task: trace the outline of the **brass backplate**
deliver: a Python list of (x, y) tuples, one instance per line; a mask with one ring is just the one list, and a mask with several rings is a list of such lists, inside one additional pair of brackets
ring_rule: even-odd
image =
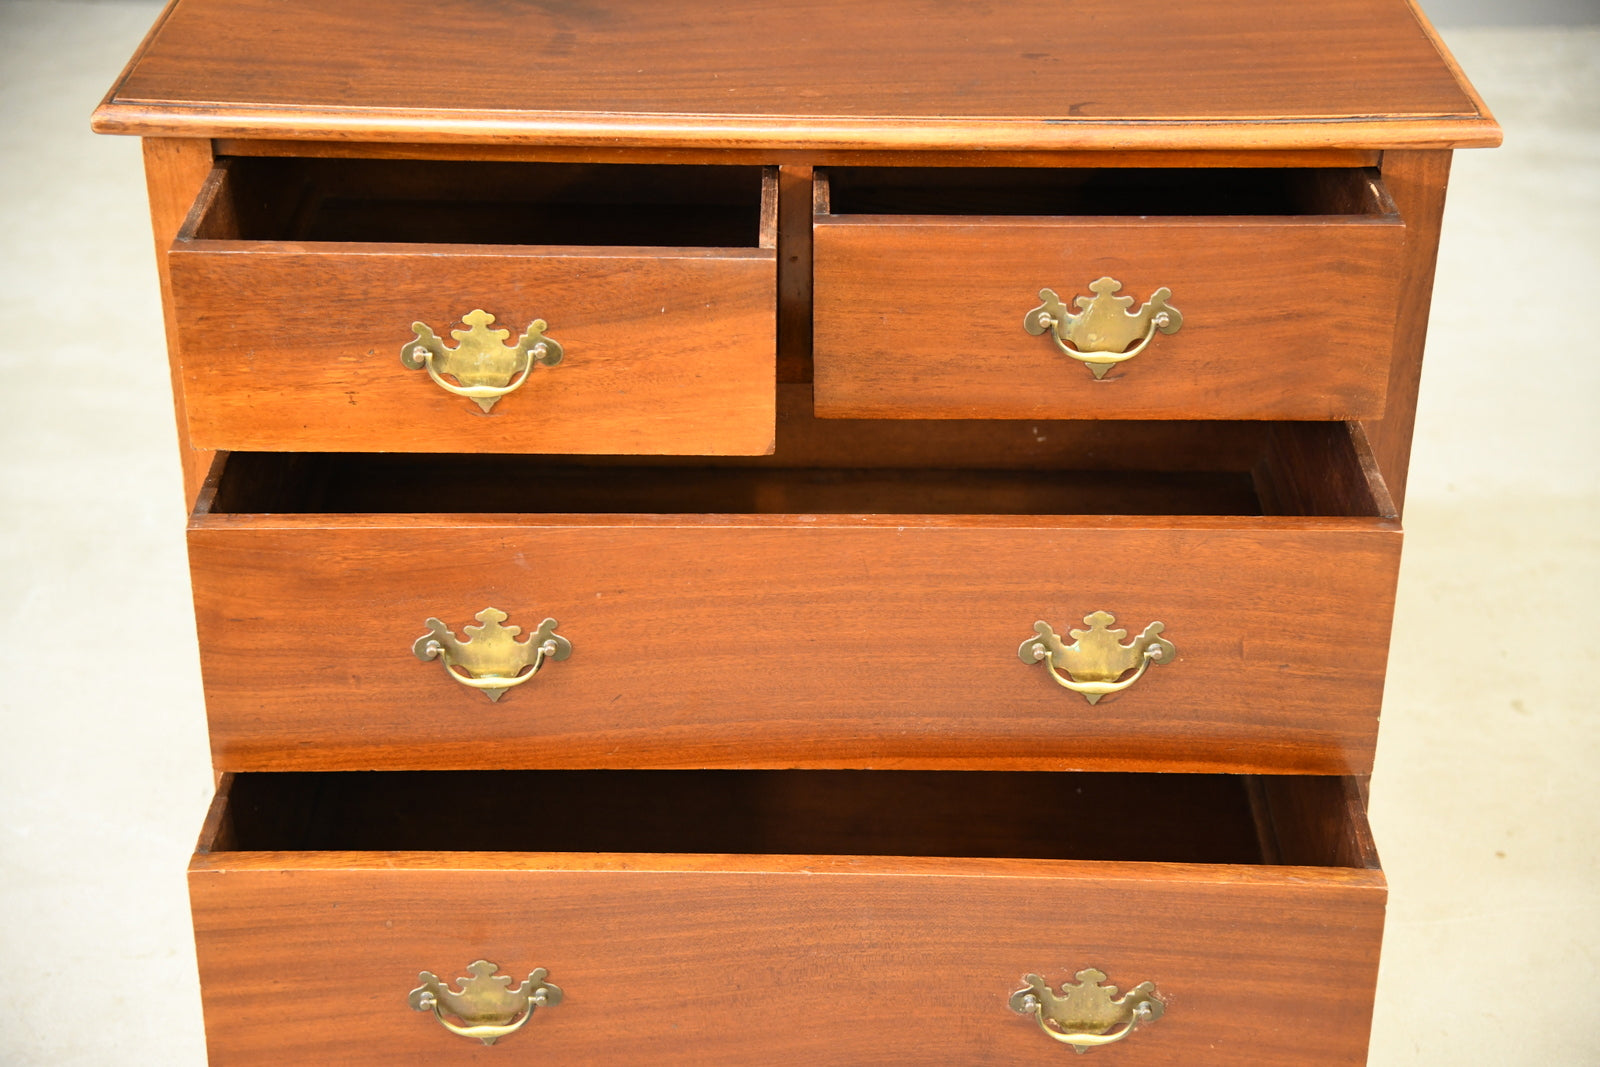
[(497, 973), (499, 966), (486, 960), (477, 960), (468, 966), (469, 976), (458, 979), (460, 990), (454, 990), (429, 970), (419, 973), (420, 985), (410, 992), (408, 1002), (414, 1010), (432, 1012), (443, 1026), (452, 1033), (480, 1040), (488, 1046), (522, 1027), (538, 1007), (553, 1007), (561, 1003), (564, 995), (561, 989), (546, 980), (548, 972), (543, 968), (534, 969), (525, 980), (513, 986), (513, 977)]
[(1024, 976), (1025, 987), (1011, 994), (1008, 1006), (1020, 1014), (1034, 1016), (1046, 1034), (1082, 1053), (1090, 1048), (1122, 1040), (1138, 1025), (1155, 1021), (1164, 1013), (1165, 1003), (1157, 997), (1154, 984), (1146, 980), (1119, 998), (1117, 987), (1104, 985), (1106, 974), (1093, 967), (1076, 972), (1076, 983), (1063, 983), (1059, 995), (1037, 973)]
[[(1091, 704), (1097, 703), (1103, 696), (1126, 689), (1139, 679), (1150, 664), (1171, 662), (1176, 653), (1175, 645), (1162, 635), (1166, 625), (1160, 621), (1150, 623), (1138, 637), (1123, 645), (1127, 630), (1112, 628), (1116, 620), (1109, 612), (1096, 611), (1083, 618), (1088, 630), (1075, 629), (1068, 631), (1075, 643), (1065, 644), (1048, 622), (1041, 620), (1035, 623), (1035, 634), (1020, 644), (1018, 655), (1026, 663), (1044, 663), (1061, 686), (1079, 693)], [(1131, 670), (1137, 672), (1130, 678), (1123, 679)]]
[(462, 627), (467, 637), (459, 638), (438, 617), (425, 620), (427, 632), (415, 640), (412, 647), (413, 654), (422, 661), (440, 659), (451, 678), (463, 686), (483, 692), (491, 701), (498, 701), (508, 689), (523, 684), (539, 671), (546, 660), (563, 661), (571, 656), (572, 644), (556, 632), (557, 620), (547, 617), (526, 640), (515, 640), (523, 630), (517, 625), (503, 625), (509, 617), (505, 612), (489, 606), (475, 616), (480, 625)]
[(468, 329), (450, 331), (458, 346), (448, 348), (429, 325), (419, 321), (411, 325), (416, 338), (401, 348), (401, 361), (408, 369), (426, 369), (430, 377), (445, 391), (474, 400), (486, 414), (499, 399), (523, 385), (535, 364), (554, 366), (560, 363), (564, 354), (561, 345), (544, 334), (548, 324), (542, 318), (533, 321), (515, 345), (507, 346), (510, 330), (489, 328), (496, 316), (476, 308), (461, 318)]
[(1170, 335), (1182, 328), (1183, 316), (1167, 302), (1172, 294), (1169, 288), (1159, 288), (1137, 312), (1129, 312), (1133, 297), (1115, 295), (1122, 289), (1122, 282), (1107, 276), (1089, 283), (1093, 297), (1077, 297), (1074, 301), (1079, 313), (1070, 312), (1053, 289), (1045, 288), (1038, 292), (1043, 303), (1024, 315), (1024, 328), (1034, 337), (1049, 332), (1060, 351), (1084, 364), (1096, 379), (1102, 379), (1115, 365), (1135, 357), (1146, 347), (1157, 331)]

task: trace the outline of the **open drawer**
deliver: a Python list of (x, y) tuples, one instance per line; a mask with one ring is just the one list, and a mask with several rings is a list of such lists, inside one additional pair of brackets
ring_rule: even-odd
[(823, 417), (1059, 419), (1372, 419), (1385, 412), (1406, 230), (1375, 169), (1200, 170), (839, 168), (817, 173), (814, 227), (815, 406)]
[(507, 453), (762, 454), (772, 447), (774, 410), (776, 174), (757, 167), (635, 166), (245, 157), (221, 161), (167, 255), (191, 441), (198, 448), (300, 451), (435, 451)]
[[(1114, 1064), (1359, 1064), (1364, 1062), (1387, 891), (1352, 778), (952, 772), (529, 771), (225, 775), (189, 874), (211, 1063), (605, 1063), (635, 1061), (694, 1065), (780, 1063), (1062, 1064), (1064, 1037), (1120, 1039), (1099, 1054)], [(1072, 1008), (1051, 1002), (1078, 981), (1087, 986)]]
[(192, 519), (188, 541), (215, 765), (224, 770), (706, 766), (1138, 769), (1367, 773), (1371, 765), (1402, 535), (1357, 427), (1319, 423), (1117, 424), (1130, 432), (1120, 441), (1093, 424), (850, 423), (853, 434), (796, 412), (772, 458), (684, 463), (507, 457), (232, 454), (219, 463)]

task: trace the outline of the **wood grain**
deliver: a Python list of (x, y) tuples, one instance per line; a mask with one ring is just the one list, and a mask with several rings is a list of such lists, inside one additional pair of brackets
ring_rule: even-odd
[[(1255, 484), (1265, 513), (1286, 515), (1373, 514), (1389, 518), (1398, 517), (1360, 425), (1353, 424), (1268, 424), (1264, 457), (1254, 470)], [(1329, 463), (1329, 455), (1337, 456), (1339, 460)]]
[(807, 383), (812, 379), (812, 198), (813, 168), (809, 166), (785, 166), (780, 169), (778, 260), (778, 381), (782, 383)]
[(847, 467), (1054, 469), (1209, 471), (1247, 470), (1263, 450), (1266, 422), (1184, 421), (817, 419), (810, 385), (780, 385), (778, 392), (778, 435), (773, 457), (729, 459), (738, 463)]
[[(636, 514), (196, 514), (189, 541), (215, 760), (221, 769), (602, 766), (841, 766), (1219, 769), (1345, 773), (1369, 768), (1381, 692), (1400, 536), (1394, 521), (1374, 517), (1108, 517), (1092, 514), (787, 514), (781, 492), (742, 498), (769, 512), (723, 513), (703, 500), (677, 514), (658, 500)], [(458, 628), (492, 605), (525, 627), (553, 615), (577, 651), (496, 705), (410, 655), (424, 620), (435, 615)], [(1091, 707), (1015, 655), (1041, 617), (1063, 632), (1094, 610), (1110, 610), (1130, 629), (1162, 620), (1180, 655), (1126, 692)], [(989, 498), (1004, 512), (1027, 483), (996, 479)], [(388, 474), (389, 481), (426, 486), (442, 480)], [(536, 471), (519, 480), (539, 498)], [(1092, 498), (1067, 509), (1094, 512)]]
[(1082, 150), (1027, 151), (942, 149), (914, 150), (830, 150), (826, 149), (621, 147), (614, 145), (533, 145), (509, 143), (415, 143), (218, 138), (214, 143), (218, 156), (282, 156), (338, 158), (378, 158), (599, 163), (820, 166), (932, 166), (1202, 168), (1270, 167), (1275, 168), (1342, 167), (1378, 167), (1383, 153), (1370, 149), (1311, 149), (1303, 150), (1225, 149), (1185, 151), (1104, 151)]
[[(191, 866), (190, 884), (212, 1062), (218, 1066), (330, 1057), (348, 1063), (488, 1062), (483, 1047), (449, 1035), (405, 1003), (421, 969), (454, 978), (472, 959), (487, 958), (513, 974), (544, 966), (567, 997), (493, 1050), (498, 1059), (520, 1047), (544, 1060), (591, 1063), (648, 1053), (658, 1063), (921, 1062), (969, 1065), (1059, 1062), (1063, 1051), (1005, 1004), (1030, 971), (1058, 984), (1083, 967), (1100, 967), (1122, 989), (1151, 980), (1168, 1006), (1165, 1016), (1118, 1045), (1117, 1061), (1132, 1064), (1357, 1064), (1364, 1060), (1386, 892), (1379, 871), (1346, 868), (1019, 859), (461, 852), (200, 852)], [(557, 817), (560, 796), (520, 798)], [(1161, 811), (1143, 818), (1182, 818), (1183, 812)]]
[(1256, 781), (1267, 796), (1266, 813), (1281, 862), (1291, 864), (1330, 863), (1361, 869), (1378, 870), (1380, 865), (1372, 835), (1364, 817), (1365, 803), (1358, 778), (1324, 776), (1290, 779), (1264, 775)]
[[(189, 433), (203, 448), (383, 451), (412, 449), (478, 452), (759, 454), (772, 448), (774, 409), (776, 175), (751, 185), (748, 248), (582, 247), (401, 242), (383, 237), (387, 218), (403, 232), (477, 225), (479, 216), (450, 211), (434, 221), (416, 205), (460, 183), (462, 174), (432, 169), (287, 170), (281, 191), (249, 168), (218, 168), (167, 255), (177, 336), (184, 351)], [(470, 400), (449, 395), (398, 360), (413, 321), (424, 321), (442, 335), (474, 307), (488, 310), (502, 327), (518, 331), (538, 317), (567, 351), (560, 366), (534, 368), (524, 385), (485, 414)], [(487, 171), (472, 190), (478, 197), (546, 173)], [(346, 208), (330, 222), (304, 221), (319, 206), (346, 204), (352, 183), (377, 206)], [(321, 226), (364, 235), (376, 228), (375, 242), (294, 239)], [(564, 170), (555, 185), (602, 181)], [(613, 216), (602, 202), (595, 225), (608, 229)]]
[[(772, 454), (756, 456), (697, 456), (691, 461), (698, 467), (740, 467), (880, 469), (1115, 471), (1144, 472), (1247, 472), (1261, 458), (1272, 423), (1224, 421), (908, 420), (856, 420), (816, 419), (812, 413), (810, 384), (780, 384), (777, 391), (777, 443)], [(688, 462), (681, 456), (562, 456), (561, 464), (607, 467), (616, 465), (676, 467)]]
[[(1139, 6), (1107, 7), (1073, 18), (1043, 0), (983, 9), (931, 7), (908, 0), (869, 5), (772, 1), (731, 7), (700, 0), (668, 6), (621, 0), (580, 5), (485, 5), (480, 1), (320, 4), (307, 0), (185, 0), (173, 12), (95, 118), (100, 131), (291, 138), (744, 147), (1263, 148), (1446, 146), (1498, 141), (1498, 128), (1480, 113), (1410, 8), (1383, 0), (1330, 0), (1286, 19), (1272, 0), (1188, 4), (1163, 11), (1157, 23)], [(694, 26), (693, 47), (683, 47), (684, 26)]]
[(1386, 153), (1383, 166), (1385, 183), (1406, 219), (1408, 234), (1400, 292), (1402, 314), (1395, 332), (1388, 390), (1391, 400), (1383, 418), (1365, 423), (1376, 459), (1399, 512), (1403, 512), (1416, 411), (1451, 155), (1446, 151)]
[[(1405, 237), (1405, 225), (1394, 215), (1285, 216), (1276, 218), (1035, 218), (855, 215), (818, 215), (815, 236), (815, 382), (817, 413), (826, 418), (1249, 418), (1328, 419), (1371, 417), (1384, 411)], [(1113, 276), (1138, 306), (1163, 286), (1185, 319), (1178, 333), (1156, 336), (1144, 352), (1096, 381), (1082, 365), (1058, 352), (1050, 337), (1026, 334), (1021, 322), (1045, 287), (1053, 288), (1068, 305), (1100, 276)]]
[[(1272, 0), (1203, 0), (1174, 7), (800, 3), (174, 0), (94, 117), (97, 130), (142, 133), (164, 296), (192, 515), (190, 545), (219, 793), (189, 872), (212, 1063), (566, 1062), (1047, 1064), (1065, 1053), (1004, 1004), (1030, 970), (1058, 983), (1093, 965), (1121, 986), (1156, 981), (1169, 1013), (1110, 1053), (1126, 1063), (1362, 1063), (1385, 900), (1358, 775), (1370, 772), (1400, 542), (1398, 523), (1450, 147), (1499, 143), (1500, 130), (1410, 0), (1337, 0), (1288, 10)], [(1309, 169), (1321, 217), (1132, 217), (1039, 224), (967, 207), (942, 220), (841, 208), (812, 232), (806, 185), (817, 168), (1176, 170), (1179, 187), (1237, 168)], [(569, 359), (484, 415), (398, 364), (413, 319), (446, 329), (475, 305), (510, 320), (546, 317)], [(1164, 284), (1190, 321), (1108, 382), (1095, 382), (1018, 326), (1043, 284), (1069, 297), (1106, 272), (1139, 299)], [(494, 229), (525, 190), (650, 171), (680, 208), (715, 194), (700, 163), (767, 168), (734, 240), (664, 240), (672, 224), (730, 231), (638, 196), (578, 218), (569, 201), (518, 216), (528, 238), (408, 236), (393, 225), (457, 226), (452, 190)], [(460, 627), (491, 603), (527, 627), (552, 614), (577, 651), (495, 705), (409, 653), (428, 615)], [(568, 998), (494, 1051), (446, 1034), (404, 1003), (422, 968), (453, 977), (476, 958), (550, 970)], [(1179, 655), (1092, 708), (1015, 654), (1038, 617), (1064, 630), (1098, 607), (1132, 630), (1160, 618)], [(343, 238), (302, 224), (375, 173), (389, 208), (347, 211)], [(1340, 168), (1379, 167), (1396, 204), (1375, 212)], [(1100, 235), (1116, 242), (1066, 273), (1067, 247)], [(812, 404), (812, 255), (817, 266), (817, 405)], [(552, 240), (567, 224), (601, 227), (605, 240)], [(1039, 772), (1074, 768), (1163, 773), (1088, 778)], [(226, 161), (179, 235), (215, 153)], [(337, 179), (307, 198), (283, 197), (319, 174)]]
[[(252, 243), (196, 242), (171, 252), (179, 337), (184, 351), (190, 434), (203, 447), (290, 450), (425, 450), (568, 453), (762, 453), (772, 448), (774, 365), (774, 259), (771, 250), (496, 250), (463, 246), (381, 252), (349, 244), (302, 252)], [(449, 395), (398, 359), (413, 321), (424, 321), (443, 335), (473, 308), (484, 308), (515, 332), (541, 317), (566, 351), (560, 366), (534, 368), (524, 386), (483, 414), (471, 400)]]
[[(776, 181), (749, 170), (748, 247), (718, 248), (533, 246), (518, 244), (405, 243), (395, 238), (480, 225), (482, 212), (449, 210), (434, 219), (425, 207), (461, 193), (466, 174), (437, 163), (418, 167), (218, 168), (168, 253), (177, 336), (184, 350), (189, 433), (202, 447), (291, 450), (660, 453), (763, 453), (773, 447)], [(524, 385), (485, 414), (470, 400), (450, 395), (398, 360), (413, 321), (426, 322), (442, 335), (475, 307), (496, 315), (497, 326), (518, 331), (539, 317), (567, 351), (560, 366), (534, 368)], [(619, 172), (517, 170), (485, 170), (466, 192), (494, 204), (496, 195), (545, 181), (558, 215), (572, 186), (600, 187), (594, 221), (577, 232), (611, 232)], [(723, 235), (723, 205), (696, 203), (694, 188), (658, 189), (642, 170), (640, 198), (667, 197), (657, 225), (681, 233), (674, 211), (711, 210), (711, 232)], [(305, 235), (369, 237), (369, 241), (303, 239)]]
[(162, 298), (185, 496), (185, 508), (192, 508), (214, 454), (195, 448), (190, 440), (177, 324), (174, 310), (170, 272), (165, 252), (179, 231), (199, 191), (212, 172), (213, 160), (210, 143), (206, 140), (149, 138), (142, 145)]

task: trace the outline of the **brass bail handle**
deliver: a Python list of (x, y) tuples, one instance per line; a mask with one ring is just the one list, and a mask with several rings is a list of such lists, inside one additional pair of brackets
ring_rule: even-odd
[(1131, 642), (1123, 645), (1127, 630), (1112, 628), (1116, 620), (1109, 612), (1097, 611), (1083, 618), (1088, 630), (1069, 630), (1074, 643), (1066, 645), (1045, 620), (1035, 622), (1034, 635), (1022, 642), (1017, 653), (1024, 663), (1043, 663), (1054, 680), (1064, 688), (1080, 694), (1092, 705), (1105, 696), (1128, 689), (1142, 678), (1151, 663), (1170, 663), (1177, 652), (1173, 643), (1162, 635), (1166, 625), (1153, 621)]
[(1107, 276), (1097, 279), (1088, 286), (1095, 296), (1074, 298), (1079, 314), (1071, 313), (1052, 289), (1040, 289), (1039, 298), (1044, 302), (1024, 315), (1024, 328), (1030, 335), (1039, 336), (1048, 331), (1060, 352), (1085, 364), (1095, 379), (1102, 379), (1113, 367), (1140, 354), (1157, 333), (1174, 334), (1182, 327), (1183, 315), (1167, 303), (1172, 294), (1169, 288), (1160, 287), (1138, 311), (1130, 313), (1133, 297), (1117, 295), (1123, 283)]
[(437, 618), (428, 618), (425, 623), (429, 631), (413, 642), (412, 653), (421, 661), (439, 660), (450, 678), (464, 687), (478, 691), (496, 702), (510, 689), (531, 681), (547, 661), (563, 661), (571, 656), (572, 644), (554, 631), (559, 623), (553, 618), (544, 619), (533, 634), (521, 642), (515, 639), (523, 630), (517, 625), (502, 625), (510, 617), (504, 612), (489, 606), (475, 616), (480, 625), (463, 627), (466, 637), (458, 638), (446, 624)]
[(538, 1007), (553, 1007), (561, 1003), (564, 994), (559, 987), (546, 981), (548, 971), (544, 968), (533, 969), (525, 980), (513, 987), (513, 977), (498, 973), (498, 965), (479, 959), (468, 966), (469, 976), (457, 979), (460, 990), (454, 990), (430, 971), (419, 973), (420, 985), (409, 993), (409, 1003), (413, 1010), (432, 1013), (442, 1027), (453, 1034), (491, 1045), (525, 1026)]
[(1112, 1044), (1125, 1039), (1139, 1026), (1160, 1019), (1166, 1006), (1158, 997), (1153, 983), (1146, 980), (1119, 998), (1117, 987), (1102, 985), (1107, 976), (1096, 968), (1087, 968), (1076, 973), (1076, 983), (1063, 983), (1059, 995), (1037, 973), (1024, 976), (1025, 987), (1011, 994), (1008, 1006), (1018, 1014), (1034, 1016), (1043, 1032), (1053, 1040), (1071, 1046), (1079, 1055), (1094, 1047)]
[[(510, 330), (489, 328), (496, 316), (476, 308), (461, 318), (468, 329), (450, 331), (458, 345), (449, 349), (430, 326), (420, 321), (411, 325), (416, 338), (401, 348), (401, 364), (410, 369), (424, 369), (436, 385), (452, 394), (474, 400), (486, 414), (500, 398), (518, 389), (527, 379), (534, 365), (554, 366), (562, 362), (563, 347), (544, 333), (548, 326), (544, 319), (535, 319), (514, 346), (507, 346)], [(458, 385), (446, 380), (445, 374), (455, 379)]]

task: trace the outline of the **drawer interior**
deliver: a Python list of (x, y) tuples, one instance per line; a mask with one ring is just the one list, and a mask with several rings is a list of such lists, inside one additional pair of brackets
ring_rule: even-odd
[(1131, 446), (1123, 450), (1092, 439), (1094, 424), (1024, 424), (998, 429), (941, 422), (933, 429), (909, 420), (859, 421), (847, 433), (811, 438), (812, 427), (790, 425), (772, 456), (656, 461), (641, 458), (345, 453), (233, 453), (218, 467), (200, 510), (211, 515), (268, 513), (734, 515), (1263, 515), (1391, 517), (1394, 511), (1357, 426), (1337, 423), (1264, 423), (1120, 424)]
[(440, 161), (380, 159), (238, 157), (222, 160), (178, 239), (221, 240), (584, 246), (771, 247), (766, 199), (775, 197), (775, 178), (756, 166), (692, 166)]
[(1197, 168), (1130, 169), (1112, 168), (965, 168), (863, 167), (818, 171), (818, 214), (845, 215), (1082, 216), (1202, 216), (1391, 215), (1396, 212), (1375, 168), (1241, 169)]
[(586, 771), (545, 771), (244, 773), (228, 776), (201, 852), (444, 851), (981, 857), (1377, 868), (1353, 780), (1333, 777), (956, 771)]

